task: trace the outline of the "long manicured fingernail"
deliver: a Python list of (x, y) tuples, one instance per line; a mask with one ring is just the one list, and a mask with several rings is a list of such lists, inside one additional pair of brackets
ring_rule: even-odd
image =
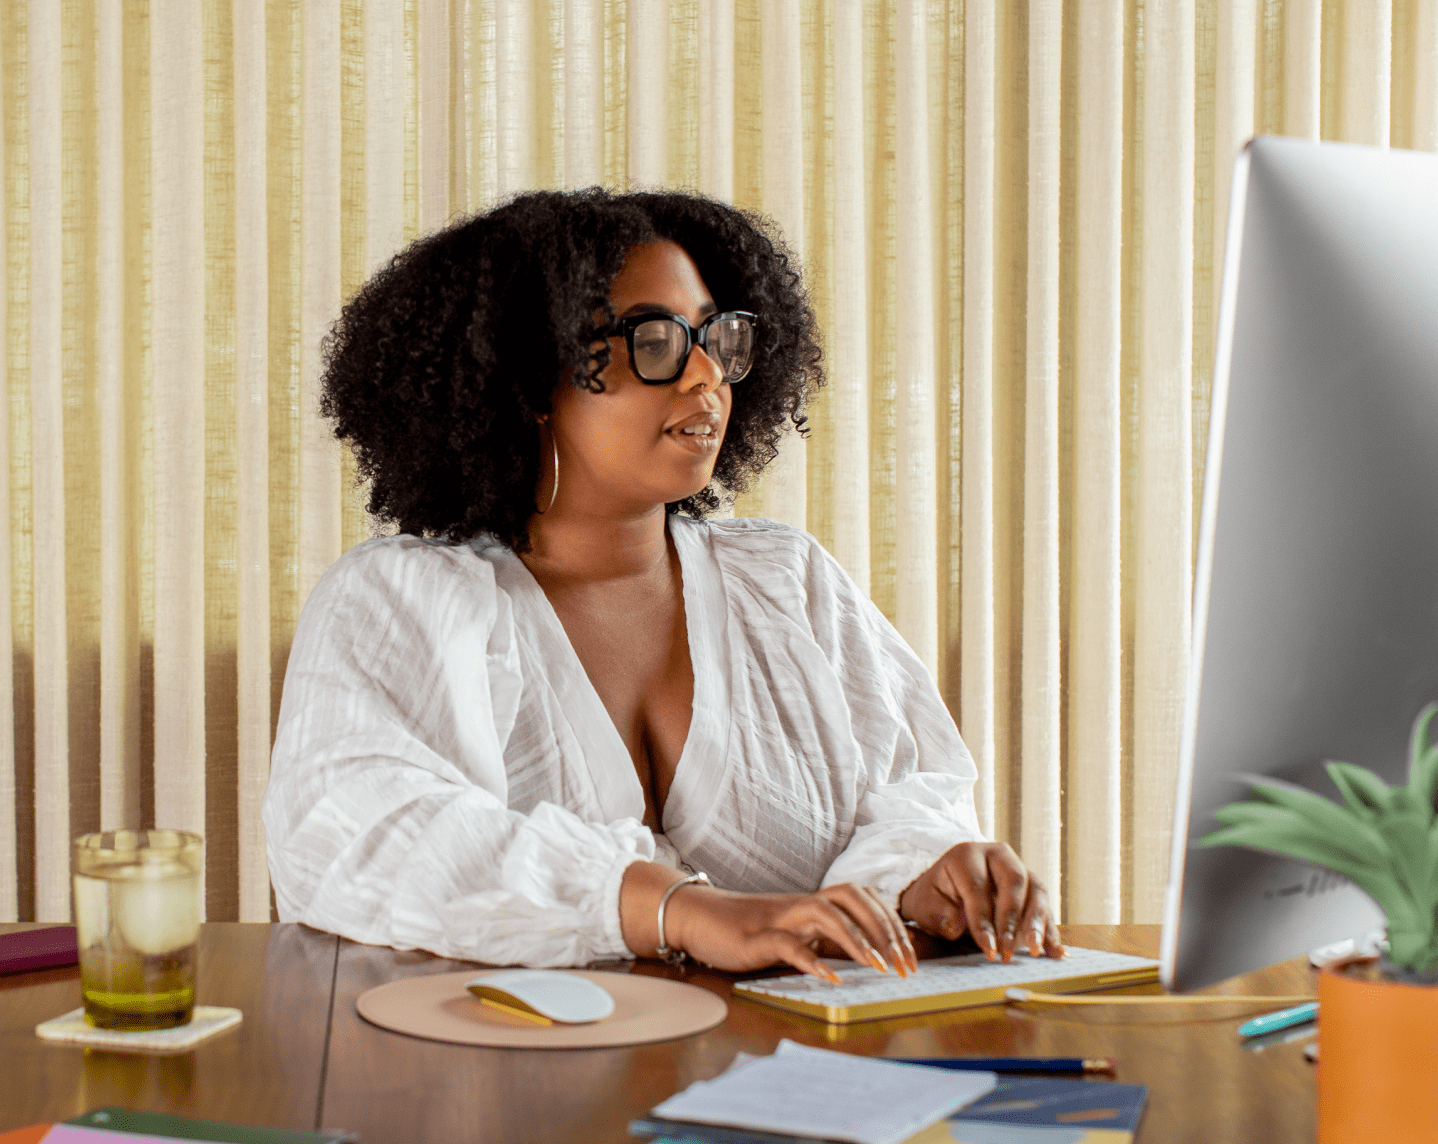
[(1043, 951), (1043, 926), (1037, 922), (1032, 927), (1029, 933), (1029, 939), (1028, 943), (1030, 955), (1036, 957), (1041, 956)]
[(822, 977), (834, 985), (842, 985), (842, 980), (833, 970), (824, 965)]
[(869, 960), (873, 967), (882, 973), (888, 973), (889, 969), (888, 965), (876, 950), (871, 947), (867, 949)]
[(987, 958), (991, 961), (997, 960), (997, 943), (992, 925), (986, 921), (980, 924), (980, 943), (984, 948)]
[(914, 970), (909, 957), (904, 948), (896, 940), (891, 942), (891, 946), (895, 953), (894, 963), (901, 977), (905, 977)]

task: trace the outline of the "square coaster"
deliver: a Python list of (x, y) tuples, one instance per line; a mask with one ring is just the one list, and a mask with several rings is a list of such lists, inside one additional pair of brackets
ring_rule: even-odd
[(236, 1008), (197, 1005), (188, 1024), (167, 1029), (148, 1031), (125, 1031), (96, 1028), (85, 1023), (83, 1007), (36, 1025), (36, 1035), (46, 1040), (102, 1047), (115, 1050), (160, 1053), (184, 1051), (242, 1021), (242, 1012)]

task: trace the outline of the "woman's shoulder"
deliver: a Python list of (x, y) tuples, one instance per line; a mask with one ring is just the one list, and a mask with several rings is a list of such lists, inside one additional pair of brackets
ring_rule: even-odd
[(845, 595), (857, 590), (838, 562), (812, 534), (791, 525), (764, 518), (702, 519), (679, 518), (698, 532), (726, 574), (755, 582), (770, 583), (777, 579), (791, 582), (806, 591), (819, 587)]
[(812, 559), (817, 551), (822, 552), (822, 547), (811, 534), (794, 526), (766, 518), (697, 518), (675, 517), (686, 527), (699, 531), (710, 546), (717, 552), (769, 557), (784, 557), (797, 556), (805, 560)]
[(325, 572), (315, 589), (311, 600), (331, 604), (377, 604), (402, 607), (418, 605), (428, 608), (443, 608), (448, 599), (459, 596), (469, 601), (471, 606), (492, 602), (497, 592), (493, 564), (506, 550), (485, 539), (460, 544), (407, 534), (373, 537), (350, 548)]

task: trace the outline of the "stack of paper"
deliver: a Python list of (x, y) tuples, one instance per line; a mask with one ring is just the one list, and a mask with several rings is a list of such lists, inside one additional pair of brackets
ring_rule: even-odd
[(654, 1108), (649, 1119), (631, 1122), (630, 1129), (637, 1134), (695, 1141), (762, 1141), (770, 1139), (790, 1144), (807, 1141), (828, 1144), (898, 1144), (992, 1089), (997, 1081), (994, 1072), (948, 1072), (808, 1047), (785, 1040), (771, 1056), (744, 1059), (712, 1081), (697, 1082)]

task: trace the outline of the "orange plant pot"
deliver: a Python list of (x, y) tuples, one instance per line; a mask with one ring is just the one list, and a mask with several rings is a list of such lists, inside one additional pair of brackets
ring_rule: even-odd
[(1438, 987), (1383, 980), (1375, 971), (1356, 968), (1319, 974), (1318, 1144), (1351, 1144), (1355, 1142), (1438, 1142)]

